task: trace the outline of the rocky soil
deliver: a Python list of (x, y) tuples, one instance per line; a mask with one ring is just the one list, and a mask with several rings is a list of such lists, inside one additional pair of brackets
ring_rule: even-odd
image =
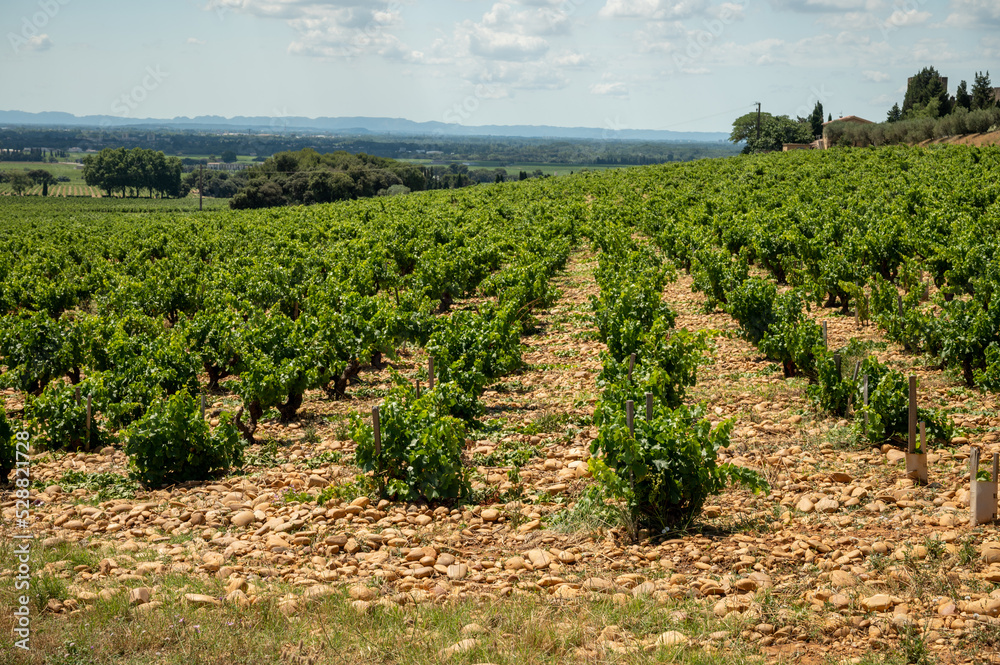
[[(602, 660), (607, 653), (655, 651), (664, 645), (710, 651), (745, 643), (770, 662), (858, 662), (872, 651), (898, 652), (903, 641), (922, 640), (935, 661), (1000, 663), (1000, 536), (995, 525), (969, 527), (969, 446), (1000, 453), (996, 400), (963, 388), (959, 380), (888, 344), (879, 359), (920, 378), (920, 405), (946, 408), (960, 431), (950, 446), (930, 452), (930, 484), (921, 488), (905, 477), (902, 452), (859, 443), (850, 423), (819, 414), (806, 398), (804, 380), (783, 380), (780, 369), (732, 334), (737, 325), (725, 314), (702, 314), (702, 298), (682, 276), (664, 296), (678, 313), (677, 326), (721, 331), (691, 398), (706, 401), (714, 420), (737, 419), (727, 460), (761, 470), (772, 484), (767, 497), (732, 490), (713, 499), (700, 523), (687, 533), (631, 542), (621, 529), (599, 529), (566, 511), (592, 482), (587, 469), (600, 349), (588, 316), (595, 261), (580, 252), (557, 280), (563, 296), (541, 319), (541, 332), (525, 338), (527, 368), (485, 393), (487, 427), (467, 443), (479, 506), (404, 505), (370, 498), (351, 463), (351, 447), (342, 418), (349, 412), (366, 413), (385, 393), (389, 373), (365, 373), (352, 401), (334, 402), (309, 394), (300, 421), (289, 426), (265, 423), (244, 474), (100, 501), (93, 490), (63, 482), (69, 472), (127, 474), (122, 451), (39, 455), (32, 461), (32, 528), (43, 549), (69, 543), (101, 553), (98, 565), (51, 561), (42, 572), (65, 579), (68, 597), (50, 599), (47, 612), (69, 618), (85, 613), (99, 599), (125, 596), (142, 614), (173, 603), (248, 606), (274, 600), (288, 617), (306, 612), (313, 602), (346, 589), (357, 611), (477, 599), (509, 603), (528, 595), (561, 605), (605, 599), (624, 604), (640, 596), (681, 613), (646, 635), (613, 626), (589, 636), (573, 655), (580, 660)], [(878, 331), (825, 309), (813, 314), (828, 321), (831, 347), (841, 346), (854, 336), (879, 341)], [(160, 585), (170, 572), (224, 582), (225, 593), (215, 596)], [(2, 540), (13, 532), (13, 495), (2, 493)], [(424, 359), (415, 351), (402, 354), (395, 367), (413, 376)], [(0, 585), (8, 585), (15, 572), (13, 563), (0, 561)], [(209, 409), (232, 408), (232, 397), (220, 394)], [(340, 488), (324, 506), (315, 499), (330, 487)], [(531, 457), (520, 469), (510, 463), (516, 451)], [(472, 647), (458, 641), (443, 658)], [(7, 393), (8, 410), (18, 408), (16, 395)]]

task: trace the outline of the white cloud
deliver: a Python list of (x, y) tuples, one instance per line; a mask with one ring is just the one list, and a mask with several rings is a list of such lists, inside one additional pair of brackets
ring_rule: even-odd
[(622, 82), (608, 82), (604, 83), (591, 84), (590, 89), (591, 94), (602, 96), (619, 97), (627, 97), (629, 94), (629, 90), (626, 84)]
[(996, 58), (1000, 57), (1000, 38), (996, 37), (985, 37), (980, 41), (981, 53), (984, 57), (991, 58)]
[(945, 26), (965, 28), (982, 28), (984, 24), (991, 25), (1000, 25), (1000, 4), (995, 0), (950, 0), (951, 12), (945, 22)]
[(50, 49), (53, 45), (53, 43), (47, 34), (39, 34), (27, 39), (23, 46), (28, 50), (37, 51), (45, 51)]
[(192, 45), (203, 45), (206, 43), (204, 40), (198, 39), (194, 37), (189, 37), (186, 41), (187, 44)]
[(931, 12), (921, 12), (916, 9), (904, 10), (898, 9), (891, 14), (887, 20), (887, 24), (899, 27), (907, 27), (921, 24), (926, 22), (931, 16)]
[(486, 27), (498, 30), (515, 32), (521, 34), (547, 35), (562, 34), (567, 33), (569, 26), (569, 19), (566, 13), (546, 7), (521, 11), (505, 1), (495, 4), (482, 18), (481, 24)]
[(705, 12), (708, 8), (708, 3), (704, 0), (608, 0), (598, 14), (603, 18), (623, 18), (653, 20), (671, 20), (688, 18)]
[(890, 78), (889, 74), (880, 71), (872, 70), (866, 70), (862, 72), (865, 79), (875, 82), (884, 82), (889, 80)]
[(838, 12), (864, 10), (862, 11), (871, 11), (878, 9), (885, 3), (880, 0), (771, 0), (772, 7), (778, 10), (784, 10), (798, 12)]
[(259, 18), (284, 20), (298, 35), (289, 45), (287, 52), (298, 55), (335, 58), (342, 57), (348, 58), (373, 53), (386, 57), (415, 60), (416, 56), (390, 31), (402, 23), (397, 3), (375, 7), (358, 0), (208, 0), (206, 8), (223, 14), (230, 11), (251, 15)]

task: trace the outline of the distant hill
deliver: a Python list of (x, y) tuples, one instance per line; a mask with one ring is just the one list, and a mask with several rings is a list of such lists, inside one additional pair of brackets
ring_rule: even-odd
[(292, 117), (239, 116), (230, 118), (219, 116), (176, 117), (171, 119), (133, 118), (102, 115), (77, 116), (61, 112), (32, 113), (19, 111), (0, 111), (0, 126), (25, 125), (64, 127), (132, 127), (218, 131), (252, 131), (267, 133), (304, 132), (308, 131), (356, 135), (369, 134), (419, 136), (434, 135), (449, 137), (495, 136), (499, 137), (634, 140), (673, 142), (725, 142), (730, 134), (722, 132), (680, 132), (665, 130), (611, 130), (599, 128), (520, 125), (492, 125), (470, 126), (437, 122), (417, 122), (396, 118), (354, 117), (320, 118)]

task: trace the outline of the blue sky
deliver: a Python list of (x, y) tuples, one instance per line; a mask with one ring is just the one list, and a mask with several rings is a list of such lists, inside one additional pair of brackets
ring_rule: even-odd
[(893, 102), (902, 100), (906, 77), (931, 64), (950, 78), (951, 93), (961, 78), (971, 82), (976, 71), (989, 69), (1000, 87), (1000, 0), (505, 0), (500, 2), (467, 0), (325, 0), (4, 0), (0, 10), (0, 104), (5, 110), (46, 111), (161, 118), (202, 115), (379, 116), (466, 124), (538, 124), (626, 129), (672, 129), (682, 131), (728, 131), (733, 118), (760, 101), (767, 112), (805, 116), (819, 99), (828, 112), (882, 120)]

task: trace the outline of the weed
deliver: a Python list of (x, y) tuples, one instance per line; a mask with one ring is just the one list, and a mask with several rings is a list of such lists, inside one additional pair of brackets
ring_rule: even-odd
[(511, 441), (502, 441), (488, 455), (478, 454), (473, 458), (473, 462), (476, 466), (499, 467), (512, 467), (519, 468), (527, 464), (530, 459), (542, 456), (541, 451), (538, 447)]
[(99, 502), (115, 499), (132, 499), (141, 488), (135, 480), (111, 472), (87, 473), (73, 470), (65, 472), (58, 482), (65, 492), (71, 492), (76, 489), (82, 488), (96, 493), (95, 498)]
[(963, 539), (958, 550), (957, 555), (960, 564), (964, 566), (972, 566), (979, 558), (979, 552), (975, 543), (975, 537), (970, 536)]
[(247, 456), (246, 461), (246, 466), (257, 467), (273, 467), (283, 462), (278, 456), (278, 441), (272, 437), (269, 437), (260, 444), (258, 450), (250, 452)]
[(61, 647), (61, 651), (54, 654), (46, 661), (52, 665), (88, 665), (95, 664), (99, 662), (93, 653), (71, 641), (65, 641)]
[(33, 586), (37, 591), (36, 603), (40, 612), (44, 610), (50, 599), (54, 599), (60, 601), (66, 600), (69, 596), (68, 590), (65, 581), (57, 577), (46, 574), (42, 574), (33, 581)]
[(919, 628), (914, 626), (906, 626), (903, 631), (900, 645), (905, 662), (909, 665), (932, 665), (933, 661), (930, 654), (930, 650)]
[(301, 503), (307, 503), (312, 501), (313, 499), (312, 495), (305, 491), (287, 490), (283, 496), (284, 503), (292, 503), (296, 502)]
[(348, 420), (339, 420), (334, 429), (334, 439), (340, 441), (347, 441), (350, 437), (350, 424)]
[(314, 469), (332, 464), (339, 464), (343, 458), (343, 454), (339, 451), (324, 451), (304, 462), (304, 466), (309, 469)]
[(552, 513), (547, 519), (547, 528), (564, 533), (573, 533), (592, 534), (622, 526), (625, 513), (624, 508), (610, 501), (603, 487), (596, 485), (591, 485), (585, 490), (570, 507)]
[(941, 540), (932, 539), (928, 536), (924, 541), (924, 547), (926, 548), (928, 553), (927, 558), (930, 559), (939, 560), (943, 558), (946, 552), (945, 543)]
[(307, 444), (314, 445), (319, 444), (321, 440), (315, 427), (316, 426), (308, 426), (304, 431), (303, 442)]

